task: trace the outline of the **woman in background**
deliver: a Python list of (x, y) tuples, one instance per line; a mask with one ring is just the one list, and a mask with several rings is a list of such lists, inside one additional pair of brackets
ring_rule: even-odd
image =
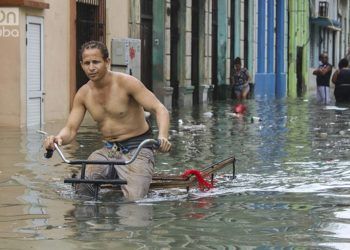
[(249, 93), (250, 89), (249, 83), (251, 79), (251, 78), (247, 69), (246, 68), (242, 68), (241, 58), (237, 57), (234, 60), (234, 66), (230, 79), (231, 86), (233, 87), (234, 94), (237, 99), (246, 99)]
[(350, 102), (350, 74), (349, 61), (345, 58), (344, 58), (339, 61), (338, 66), (338, 70), (335, 71), (332, 77), (332, 81), (335, 85), (334, 95), (337, 103), (346, 102)]

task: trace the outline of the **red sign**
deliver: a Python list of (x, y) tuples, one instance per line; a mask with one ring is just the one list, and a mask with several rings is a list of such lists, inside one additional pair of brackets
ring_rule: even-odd
[(135, 51), (134, 47), (131, 47), (129, 50), (129, 56), (132, 61), (135, 57)]

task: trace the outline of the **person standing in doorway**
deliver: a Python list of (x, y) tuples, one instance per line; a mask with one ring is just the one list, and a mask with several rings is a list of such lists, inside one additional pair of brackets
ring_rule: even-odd
[(246, 99), (250, 91), (250, 88), (249, 83), (251, 79), (251, 78), (247, 69), (243, 67), (242, 68), (241, 58), (237, 57), (234, 60), (234, 67), (231, 74), (230, 81), (232, 88), (234, 92), (234, 96), (238, 99)]
[(320, 66), (315, 70), (313, 72), (314, 75), (316, 75), (317, 89), (317, 100), (321, 103), (325, 104), (325, 105), (329, 104), (330, 100), (329, 85), (330, 87), (330, 80), (332, 72), (332, 65), (328, 63), (328, 57), (327, 53), (322, 53), (319, 57), (319, 58), (321, 62)]

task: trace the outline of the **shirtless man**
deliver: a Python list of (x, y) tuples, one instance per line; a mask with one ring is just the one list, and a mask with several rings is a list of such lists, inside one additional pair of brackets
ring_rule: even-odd
[[(130, 75), (109, 71), (110, 61), (107, 48), (102, 42), (91, 41), (82, 45), (80, 56), (81, 65), (89, 81), (79, 89), (74, 98), (73, 106), (65, 126), (56, 136), (48, 136), (44, 143), (45, 149), (54, 149), (54, 143), (61, 145), (69, 144), (75, 137), (87, 110), (96, 122), (105, 140), (105, 147), (94, 152), (89, 156), (89, 160), (125, 160), (130, 159), (135, 149), (141, 141), (147, 138), (151, 138), (151, 129), (143, 114), (145, 109), (155, 115), (159, 129), (158, 138), (161, 143), (159, 150), (163, 152), (168, 152), (172, 146), (168, 140), (169, 120), (169, 113), (162, 103), (137, 79)], [(152, 148), (143, 148), (138, 157), (132, 164), (125, 166), (115, 166), (119, 178), (126, 180), (128, 184), (121, 187), (125, 197), (130, 200), (136, 200), (145, 197), (148, 192), (154, 168), (154, 157)], [(88, 165), (86, 169), (86, 179), (93, 179), (114, 178), (116, 173), (108, 172), (106, 166), (96, 165)], [(80, 184), (77, 192), (92, 192), (92, 187), (85, 184)]]

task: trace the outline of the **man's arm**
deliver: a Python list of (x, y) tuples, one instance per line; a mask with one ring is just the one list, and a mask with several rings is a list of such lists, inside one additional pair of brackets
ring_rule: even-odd
[(164, 152), (168, 152), (171, 148), (171, 144), (168, 140), (169, 134), (169, 112), (161, 102), (156, 98), (154, 94), (150, 91), (138, 80), (136, 78), (127, 76), (125, 85), (129, 94), (142, 106), (148, 111), (155, 115), (159, 132), (158, 137), (161, 141), (160, 151)]
[(45, 148), (48, 149), (54, 149), (54, 143), (57, 143), (59, 145), (64, 145), (70, 143), (75, 137), (77, 133), (79, 127), (84, 117), (86, 110), (86, 109), (83, 103), (83, 99), (80, 90), (76, 95), (73, 102), (73, 106), (68, 118), (67, 122), (64, 128), (62, 128), (60, 132), (55, 136), (52, 135), (47, 137), (44, 143)]
[(321, 75), (325, 75), (331, 71), (332, 69), (333, 68), (329, 65), (326, 66), (326, 67), (319, 69), (318, 74)]

